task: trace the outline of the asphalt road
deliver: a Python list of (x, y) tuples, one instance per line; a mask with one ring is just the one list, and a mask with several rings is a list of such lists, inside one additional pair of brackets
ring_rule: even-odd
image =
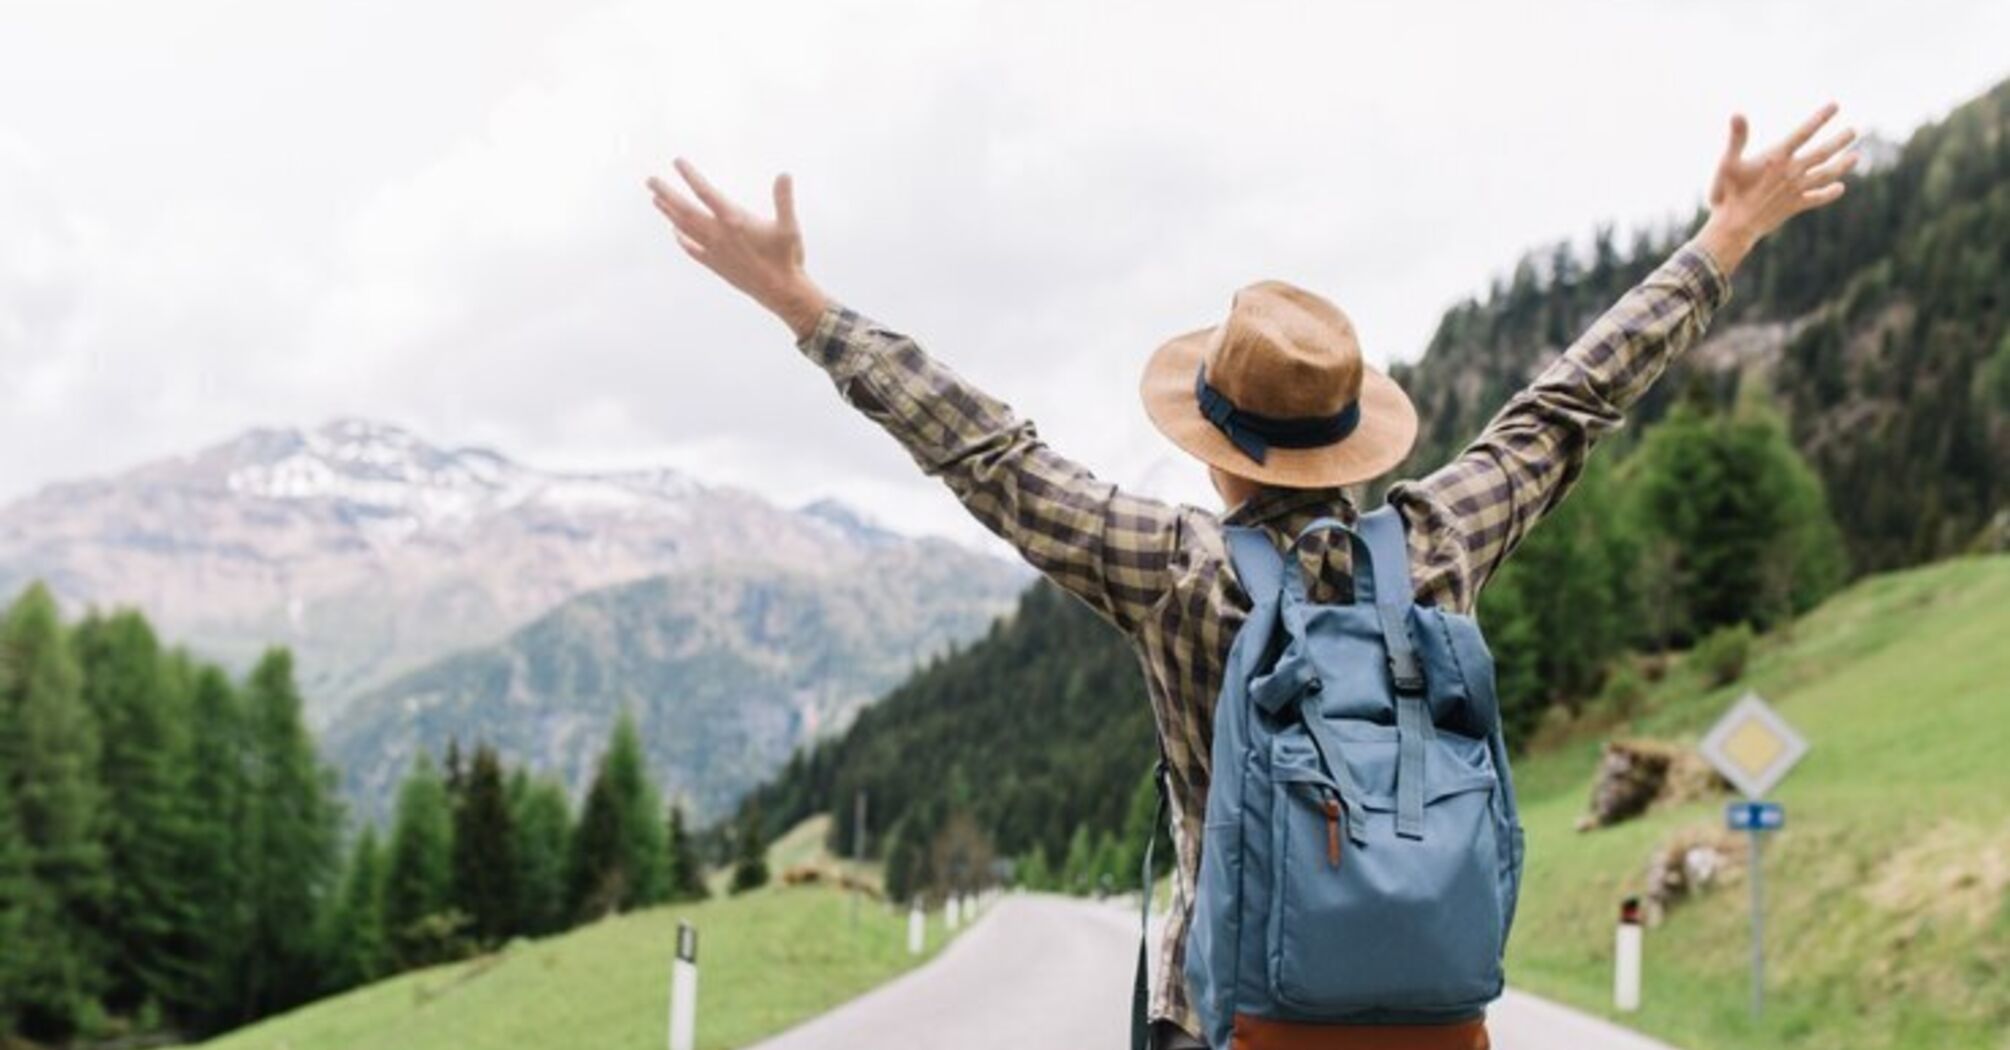
[[(1113, 905), (1038, 895), (1002, 897), (977, 924), (928, 965), (760, 1045), (754, 1050), (883, 1050), (888, 1047), (936, 1047), (952, 1050), (1116, 1050), (1127, 1047), (1130, 989), (1136, 949), (1134, 912)], [(1489, 1024), (1496, 1050), (1672, 1050), (1665, 1045), (1562, 1006), (1512, 991), (1490, 1011)]]

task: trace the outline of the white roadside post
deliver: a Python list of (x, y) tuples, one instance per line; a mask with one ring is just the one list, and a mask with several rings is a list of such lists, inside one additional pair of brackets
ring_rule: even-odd
[(672, 966), (668, 1045), (669, 1050), (694, 1050), (697, 1001), (697, 932), (689, 923), (680, 921), (677, 934), (676, 954)]
[(1642, 956), (1642, 930), (1640, 904), (1638, 897), (1628, 897), (1622, 904), (1616, 933), (1615, 956), (1614, 1001), (1616, 1009), (1623, 1012), (1638, 1011), (1641, 1000)]
[(910, 908), (908, 920), (908, 951), (914, 955), (921, 955), (924, 949), (925, 931), (925, 914), (918, 900)]
[(953, 894), (946, 897), (944, 902), (945, 928), (952, 932), (958, 929), (959, 923), (959, 898)]
[(1763, 1012), (1764, 996), (1762, 834), (1784, 827), (1784, 807), (1763, 799), (1807, 752), (1809, 744), (1755, 693), (1747, 693), (1723, 716), (1702, 741), (1698, 751), (1746, 797), (1747, 801), (1729, 804), (1726, 813), (1728, 827), (1749, 832), (1749, 878), (1751, 889), (1751, 929), (1752, 1011), (1755, 1017)]

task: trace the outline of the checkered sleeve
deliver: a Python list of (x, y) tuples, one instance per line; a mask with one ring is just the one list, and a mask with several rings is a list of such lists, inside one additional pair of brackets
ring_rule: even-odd
[(1624, 411), (1641, 397), (1672, 360), (1699, 338), (1713, 315), (1731, 296), (1725, 275), (1707, 252), (1692, 242), (1683, 246), (1611, 307), (1528, 387), (1512, 398), (1470, 446), (1448, 464), (1409, 487), (1446, 512), (1463, 542), (1469, 573), (1465, 593), (1474, 595), (1540, 518), (1559, 503), (1579, 477), (1589, 452), (1599, 439), (1622, 424)]
[(1166, 504), (1125, 493), (1049, 448), (1028, 422), (927, 354), (913, 339), (879, 326), (848, 308), (832, 305), (798, 347), (829, 374), (844, 399), (896, 439), (927, 474), (941, 479), (980, 523), (1014, 546), (1033, 567), (1084, 601), (1125, 633), (1135, 633), (1168, 586), (1168, 560), (1176, 529), (1176, 511)]

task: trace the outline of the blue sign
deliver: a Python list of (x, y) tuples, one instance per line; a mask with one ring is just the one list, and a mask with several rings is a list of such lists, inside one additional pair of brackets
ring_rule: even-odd
[(1727, 822), (1730, 829), (1744, 831), (1765, 831), (1778, 830), (1784, 826), (1785, 815), (1783, 805), (1773, 802), (1735, 802), (1728, 805), (1726, 811)]

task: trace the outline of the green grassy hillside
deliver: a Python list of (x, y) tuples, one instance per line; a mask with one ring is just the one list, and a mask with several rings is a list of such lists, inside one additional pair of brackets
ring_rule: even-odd
[[(1811, 740), (1812, 752), (1776, 793), (1789, 812), (1788, 828), (1766, 846), (1770, 1011), (1756, 1024), (1747, 1013), (1747, 888), (1741, 879), (1671, 911), (1667, 922), (1646, 935), (1646, 1007), (1626, 1022), (1694, 1050), (1719, 1047), (2010, 1048), (2010, 722), (2010, 557), (1964, 559), (1865, 580), (1759, 645), (1743, 680), (1726, 688), (1706, 689), (1696, 671), (1678, 665), (1620, 732), (1693, 741), (1747, 687), (1766, 695)], [(1523, 760), (1517, 767), (1530, 841), (1526, 886), (1512, 949), (1510, 979), (1523, 987), (1596, 1010), (1609, 1010), (1612, 927), (1620, 897), (1639, 890), (1652, 846), (1679, 828), (1722, 824), (1722, 799), (1695, 803), (1605, 830), (1581, 834), (1572, 829), (1586, 802), (1600, 742), (1615, 731), (1584, 728), (1567, 743)]]
[[(770, 888), (752, 894), (619, 916), (561, 936), (516, 944), (494, 956), (403, 975), (293, 1011), (203, 1045), (205, 1050), (516, 1050), (527, 1047), (591, 1047), (595, 1050), (653, 1050), (665, 1044), (670, 957), (679, 920), (690, 920), (699, 929), (701, 942), (699, 1048), (721, 1050), (748, 1045), (851, 998), (921, 961), (905, 952), (906, 919), (877, 904), (859, 906), (854, 928), (850, 898), (836, 890)], [(939, 920), (929, 929), (930, 954), (945, 942)]]

